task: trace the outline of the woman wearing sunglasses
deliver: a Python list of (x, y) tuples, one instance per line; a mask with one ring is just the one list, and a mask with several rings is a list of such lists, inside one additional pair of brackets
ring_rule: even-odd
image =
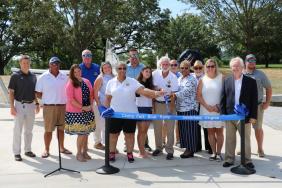
[[(211, 59), (208, 59), (205, 64), (205, 75), (199, 82), (197, 94), (197, 98), (200, 104), (201, 104), (200, 109), (200, 115), (219, 115), (219, 110), (220, 98), (222, 90), (223, 75), (219, 73), (217, 62)], [(222, 161), (223, 159), (221, 155), (221, 150), (224, 142), (223, 129), (225, 123), (221, 121), (200, 121), (199, 124), (203, 127), (208, 129), (208, 139), (213, 153), (209, 159), (212, 160)]]
[[(110, 80), (107, 85), (106, 90), (106, 95), (105, 106), (110, 107), (116, 112), (138, 113), (136, 102), (136, 94), (142, 95), (150, 98), (154, 98), (165, 95), (163, 91), (156, 91), (146, 88), (136, 80), (132, 78), (126, 76), (126, 71), (127, 67), (125, 63), (121, 63), (116, 67), (117, 72), (117, 76)], [(134, 138), (136, 127), (136, 120), (128, 119), (119, 119), (111, 118), (106, 120), (106, 126), (109, 126), (110, 132), (110, 154), (109, 161), (115, 161), (115, 156), (116, 146), (120, 132), (123, 130), (125, 137), (126, 144), (127, 150), (127, 158), (130, 163), (134, 162), (134, 158), (132, 153), (134, 146)]]
[[(178, 80), (179, 87), (179, 91), (173, 94), (171, 98), (176, 99), (176, 106), (177, 114), (182, 116), (186, 116), (197, 115), (198, 105), (196, 99), (197, 82), (195, 78), (190, 74), (190, 61), (185, 60), (180, 64), (180, 68), (182, 76)], [(180, 147), (185, 149), (184, 153), (179, 156), (182, 158), (188, 158), (193, 157), (195, 152), (197, 151), (197, 146), (198, 134), (197, 127), (198, 129), (197, 121), (189, 120), (180, 120), (178, 121), (180, 140)]]

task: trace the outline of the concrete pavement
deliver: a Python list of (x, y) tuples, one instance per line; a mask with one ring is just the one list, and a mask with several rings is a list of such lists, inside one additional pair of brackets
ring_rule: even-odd
[[(13, 118), (9, 113), (9, 108), (0, 108), (0, 132), (2, 133), (0, 137), (0, 188), (21, 187), (33, 188), (44, 187), (104, 187), (163, 187), (202, 187), (241, 187), (239, 188), (260, 187), (282, 188), (282, 122), (281, 120), (282, 108), (271, 107), (266, 111), (264, 120), (265, 140), (265, 144), (264, 142), (266, 158), (259, 158), (256, 154), (256, 142), (252, 134), (252, 141), (253, 161), (256, 167), (257, 173), (253, 175), (247, 176), (237, 175), (230, 172), (230, 168), (223, 168), (221, 163), (208, 160), (209, 155), (204, 151), (197, 153), (195, 158), (189, 159), (182, 159), (178, 156), (183, 152), (180, 148), (175, 148), (175, 159), (171, 161), (165, 160), (165, 155), (143, 159), (138, 158), (138, 153), (134, 153), (136, 161), (131, 164), (127, 162), (126, 155), (122, 152), (123, 144), (123, 137), (119, 139), (118, 147), (121, 153), (117, 155), (117, 160), (113, 165), (120, 168), (120, 172), (113, 175), (102, 175), (96, 174), (95, 170), (104, 164), (104, 153), (98, 150), (93, 149), (93, 135), (91, 134), (89, 138), (89, 142), (90, 154), (93, 159), (85, 163), (78, 162), (75, 158), (75, 155), (62, 155), (62, 161), (63, 167), (81, 171), (80, 174), (65, 172), (60, 172), (46, 178), (42, 176), (58, 167), (57, 146), (57, 142), (54, 135), (51, 148), (51, 157), (43, 160), (40, 156), (44, 148), (43, 137), (43, 126), (42, 113), (36, 116), (33, 141), (33, 150), (38, 156), (32, 159), (22, 155), (24, 161), (20, 162), (14, 161), (12, 152)], [(74, 153), (76, 152), (76, 136), (65, 135), (65, 146)], [(153, 129), (150, 127), (149, 134), (150, 145), (154, 147), (154, 142)], [(236, 159), (238, 165), (240, 159), (238, 155)]]

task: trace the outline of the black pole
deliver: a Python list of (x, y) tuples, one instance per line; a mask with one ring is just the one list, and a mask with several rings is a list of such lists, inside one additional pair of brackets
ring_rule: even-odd
[(59, 160), (59, 168), (43, 176), (46, 177), (58, 171), (64, 170), (66, 171), (80, 173), (79, 171), (71, 170), (72, 169), (67, 169), (62, 167), (61, 159), (60, 144), (59, 129), (59, 127), (62, 125), (56, 125), (57, 129), (57, 136), (58, 144)]
[[(240, 133), (241, 143), (241, 164), (235, 167), (231, 168), (231, 172), (236, 173), (234, 174), (248, 175), (256, 173), (256, 170), (251, 168), (246, 167), (245, 160), (246, 162), (245, 153), (245, 120), (241, 120), (240, 123), (241, 135)], [(249, 126), (251, 125), (246, 125)]]
[(109, 160), (109, 119), (111, 118), (105, 118), (105, 165), (101, 167), (96, 170), (96, 173), (105, 175), (110, 174), (114, 174), (119, 172), (120, 171), (119, 168), (117, 168), (113, 166), (110, 165)]

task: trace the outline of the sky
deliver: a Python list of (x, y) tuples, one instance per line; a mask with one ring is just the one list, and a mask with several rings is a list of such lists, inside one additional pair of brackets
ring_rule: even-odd
[(181, 2), (176, 0), (160, 0), (159, 4), (161, 8), (162, 9), (163, 9), (167, 8), (171, 10), (171, 13), (172, 17), (176, 17), (176, 15), (180, 15), (186, 12), (196, 13), (197, 11), (193, 8), (187, 4)]

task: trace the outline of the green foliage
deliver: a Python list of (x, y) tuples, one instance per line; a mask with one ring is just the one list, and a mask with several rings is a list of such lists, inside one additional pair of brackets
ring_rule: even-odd
[(198, 49), (202, 53), (204, 57), (215, 56), (219, 56), (219, 49), (217, 46), (217, 42), (214, 34), (212, 30), (204, 21), (202, 17), (195, 15), (189, 14), (185, 14), (175, 18), (171, 18), (169, 25), (164, 29), (166, 30), (159, 31), (159, 36), (156, 41), (156, 49), (159, 55), (165, 55), (167, 52), (172, 59), (177, 59), (180, 54), (187, 48), (194, 49)]

